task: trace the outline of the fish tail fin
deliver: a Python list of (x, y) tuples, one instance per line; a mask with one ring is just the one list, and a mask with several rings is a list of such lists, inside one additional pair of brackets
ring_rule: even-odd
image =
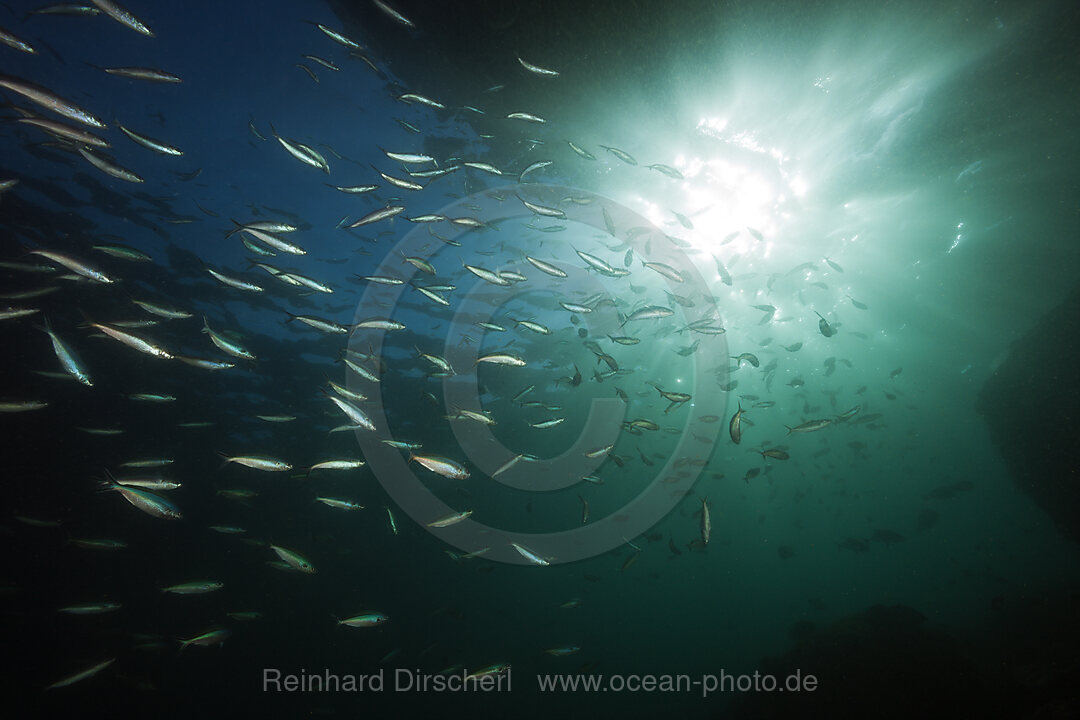
[(80, 315), (83, 317), (84, 322), (77, 327), (84, 328), (91, 327), (94, 323), (93, 319), (89, 315), (84, 309), (80, 307), (79, 310)]
[(224, 460), (218, 467), (216, 471), (220, 471), (226, 467), (231, 461), (231, 458), (225, 453), (221, 451), (216, 451), (216, 454)]
[(236, 233), (244, 229), (244, 225), (236, 220), (231, 218), (230, 220), (236, 227), (226, 233), (225, 237), (226, 239), (230, 237)]
[(283, 324), (287, 324), (297, 319), (298, 316), (286, 310), (282, 310), (290, 317), (287, 320), (283, 321)]
[(104, 469), (106, 479), (98, 482), (99, 492), (104, 492), (111, 491), (117, 488), (118, 484), (115, 480), (115, 478), (108, 469)]
[(789, 426), (785, 425), (784, 426), (787, 430), (787, 435), (788, 435), (792, 434), (793, 430), (794, 429)]
[(191, 640), (184, 640), (178, 638), (177, 641), (179, 644), (179, 648), (177, 652), (177, 657), (191, 644)]

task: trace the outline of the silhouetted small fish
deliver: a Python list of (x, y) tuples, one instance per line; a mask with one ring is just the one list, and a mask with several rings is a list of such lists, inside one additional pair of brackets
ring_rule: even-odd
[(748, 362), (751, 366), (755, 368), (759, 367), (760, 363), (757, 357), (750, 353), (743, 353), (738, 356), (733, 356), (733, 359), (736, 359), (739, 365), (744, 361)]
[(859, 553), (867, 552), (870, 548), (868, 540), (853, 537), (849, 537), (838, 544), (838, 548), (848, 550), (852, 552)]
[(734, 414), (729, 423), (729, 433), (732, 440), (735, 444), (739, 444), (741, 441), (741, 421), (743, 413), (744, 412), (740, 404), (736, 413)]
[(836, 331), (823, 316), (815, 311), (819, 318), (819, 330), (822, 335), (827, 338), (835, 335)]
[(875, 529), (871, 537), (871, 541), (877, 541), (889, 546), (898, 542), (905, 540), (904, 536), (894, 531), (886, 529)]
[(868, 306), (861, 302), (856, 300), (849, 295), (847, 295), (848, 299), (851, 301), (852, 305), (858, 309), (863, 310), (867, 310)]

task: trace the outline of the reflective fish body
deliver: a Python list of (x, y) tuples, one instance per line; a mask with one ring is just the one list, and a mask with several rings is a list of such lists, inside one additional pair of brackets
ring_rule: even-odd
[(284, 323), (290, 323), (295, 320), (300, 322), (313, 328), (329, 334), (346, 334), (349, 332), (348, 328), (332, 321), (317, 317), (301, 315), (295, 315), (286, 311), (289, 317)]
[(136, 67), (118, 67), (114, 68), (103, 68), (104, 72), (115, 75), (132, 79), (140, 79), (154, 82), (171, 83), (183, 83), (182, 79), (176, 75), (165, 71), (154, 68)]
[(347, 226), (349, 228), (354, 228), (391, 218), (405, 210), (405, 206), (389, 206), (372, 212)]
[(0, 308), (0, 320), (16, 319), (22, 317), (37, 314), (41, 310), (34, 308), (18, 308), (9, 306), (5, 308)]
[(142, 177), (131, 171), (119, 165), (108, 157), (92, 152), (87, 147), (81, 146), (77, 148), (80, 155), (94, 166), (103, 172), (109, 175), (128, 182), (136, 183), (140, 183), (144, 182)]
[(523, 170), (519, 175), (519, 182), (522, 182), (525, 176), (530, 173), (553, 165), (553, 161), (538, 161), (532, 163)]
[(674, 315), (674, 312), (669, 308), (661, 306), (647, 306), (636, 311), (627, 316), (621, 325), (639, 320), (664, 318)]
[(257, 470), (273, 472), (278, 472), (291, 470), (293, 466), (285, 461), (275, 458), (267, 456), (238, 456), (230, 457), (219, 452), (225, 464), (234, 463)]
[(181, 519), (183, 515), (179, 508), (166, 499), (150, 492), (139, 488), (121, 485), (113, 481), (106, 481), (103, 489), (118, 491), (130, 503), (147, 514), (164, 519)]
[(635, 158), (628, 153), (618, 148), (602, 145), (599, 146), (610, 152), (623, 162), (630, 165), (636, 165), (638, 164)]
[(149, 355), (163, 359), (174, 359), (174, 355), (167, 351), (146, 340), (109, 326), (95, 323), (91, 323), (90, 326), (98, 329), (110, 337), (134, 349)]
[(512, 112), (505, 117), (508, 119), (516, 119), (525, 121), (536, 124), (544, 124), (547, 122), (544, 118), (525, 112)]
[(499, 365), (505, 365), (517, 367), (524, 367), (527, 362), (518, 356), (502, 353), (495, 353), (476, 358), (476, 364), (483, 363), (489, 363)]
[(118, 610), (122, 606), (118, 603), (110, 602), (102, 602), (98, 603), (90, 603), (71, 606), (60, 608), (58, 612), (77, 615), (89, 615), (102, 614)]
[(313, 574), (317, 571), (307, 560), (297, 553), (289, 549), (274, 545), (270, 545), (270, 548), (277, 554), (279, 558), (291, 568), (309, 574)]
[(805, 422), (795, 427), (785, 426), (788, 430), (787, 434), (800, 433), (805, 433), (817, 431), (829, 426), (834, 423), (832, 419), (817, 419)]
[(4, 29), (0, 28), (0, 42), (12, 48), (32, 55), (38, 52), (28, 43), (20, 39)]
[(239, 344), (224, 337), (210, 328), (207, 318), (204, 315), (204, 325), (202, 332), (207, 334), (215, 346), (216, 346), (224, 352), (235, 357), (251, 361), (255, 361), (256, 357)]
[(115, 662), (115, 657), (97, 664), (87, 669), (49, 685), (45, 690), (48, 690), (65, 687), (79, 682), (95, 675)]
[(538, 66), (526, 61), (520, 57), (517, 57), (519, 62), (526, 70), (535, 75), (543, 77), (549, 77), (553, 78), (559, 76), (559, 72)]
[(379, 626), (389, 621), (389, 617), (381, 613), (376, 612), (359, 615), (338, 621), (338, 624), (356, 628), (365, 628)]
[(361, 48), (360, 44), (348, 38), (342, 34), (324, 25), (316, 23), (316, 26), (327, 36), (343, 46), (350, 49), (359, 49)]
[(55, 136), (92, 146), (104, 148), (111, 147), (107, 141), (83, 129), (45, 118), (32, 117), (18, 119), (17, 122), (37, 127)]
[(338, 470), (357, 469), (365, 466), (365, 462), (361, 460), (345, 459), (340, 460), (331, 460), (318, 463), (309, 468), (309, 472), (319, 469)]
[(63, 253), (41, 249), (31, 250), (28, 254), (44, 257), (82, 276), (104, 284), (111, 284), (117, 281), (79, 259)]
[(201, 634), (185, 640), (179, 640), (181, 652), (190, 645), (205, 646), (209, 646), (223, 643), (233, 632), (228, 629), (216, 629)]
[(700, 531), (701, 539), (703, 546), (707, 546), (711, 536), (711, 517), (707, 498), (702, 500), (701, 520)]
[(409, 19), (382, 0), (373, 0), (374, 4), (385, 14), (399, 24), (409, 28), (414, 28), (415, 24)]
[(674, 179), (682, 180), (684, 177), (681, 172), (670, 166), (662, 164), (653, 164), (646, 167), (659, 171), (665, 175)]
[(519, 198), (526, 208), (538, 215), (543, 217), (564, 218), (566, 217), (565, 212), (559, 209), (535, 204), (521, 198)]
[(574, 654), (580, 651), (580, 647), (576, 646), (566, 646), (562, 647), (546, 649), (545, 652), (550, 655), (557, 657), (562, 657)]
[(45, 326), (41, 329), (49, 335), (56, 355), (64, 370), (84, 385), (93, 387), (93, 383), (87, 371), (73, 351), (61, 340), (51, 328), (46, 318)]
[(614, 268), (603, 260), (593, 255), (575, 249), (576, 254), (590, 266), (604, 273), (609, 274), (614, 273)]
[(4, 400), (0, 402), (0, 412), (21, 412), (45, 408), (49, 404), (45, 401), (26, 400)]
[(203, 594), (217, 591), (223, 587), (223, 583), (215, 581), (195, 581), (162, 588), (160, 592), (183, 595), (198, 594)]
[(0, 87), (10, 90), (23, 96), (39, 105), (70, 119), (98, 129), (105, 129), (107, 125), (86, 111), (54, 94), (49, 90), (12, 76), (0, 75)]
[(531, 550), (515, 542), (511, 542), (510, 544), (520, 555), (533, 564), (543, 566), (550, 566), (550, 560), (540, 556)]
[(414, 103), (422, 104), (437, 109), (445, 109), (446, 106), (442, 103), (431, 99), (425, 96), (413, 93), (407, 93), (402, 95), (398, 96), (398, 100), (409, 104)]
[(551, 276), (559, 278), (567, 278), (567, 273), (555, 266), (547, 262), (528, 256), (524, 258), (531, 264), (539, 270)]
[(585, 159), (595, 161), (596, 157), (592, 154), (583, 148), (582, 148), (571, 141), (567, 140), (569, 146), (576, 154)]
[(271, 129), (272, 133), (286, 151), (296, 159), (304, 164), (308, 165), (329, 174), (330, 170), (327, 162), (321, 154), (309, 146), (294, 140), (280, 136), (271, 123)]
[(663, 276), (675, 282), (681, 283), (685, 281), (682, 275), (676, 270), (667, 264), (656, 262), (646, 262), (642, 262), (643, 267), (653, 270)]
[(435, 473), (451, 479), (460, 480), (464, 480), (470, 477), (470, 472), (460, 464), (452, 460), (438, 456), (423, 456), (410, 453), (409, 461), (415, 461), (422, 466)]
[(245, 281), (225, 275), (211, 268), (206, 268), (208, 273), (220, 282), (230, 287), (241, 290), (252, 292), (262, 292), (265, 290), (261, 286)]
[(140, 468), (163, 467), (174, 463), (174, 460), (170, 458), (140, 458), (120, 463), (120, 467), (133, 468)]
[(336, 509), (350, 511), (364, 509), (364, 506), (356, 503), (352, 501), (334, 498), (324, 497), (315, 497), (316, 501)]
[(473, 511), (469, 510), (451, 514), (426, 524), (428, 527), (437, 528), (441, 528), (448, 527), (461, 522), (471, 516)]
[(130, 487), (137, 487), (149, 490), (167, 491), (181, 488), (181, 483), (160, 478), (116, 478), (115, 480), (118, 484)]
[(366, 430), (373, 431), (377, 428), (370, 419), (362, 410), (351, 403), (337, 396), (328, 394), (327, 397), (337, 405), (340, 410), (346, 415), (353, 424)]
[(150, 37), (154, 37), (154, 33), (143, 23), (126, 9), (115, 3), (110, 0), (92, 0), (93, 4), (99, 8), (104, 13), (118, 22), (143, 35)]
[(96, 539), (72, 538), (71, 542), (78, 547), (87, 549), (106, 550), (112, 550), (121, 549), (127, 547), (127, 543), (123, 541), (110, 539)]
[(132, 300), (132, 302), (147, 312), (151, 314), (169, 319), (184, 319), (192, 317), (192, 313), (176, 309), (166, 305), (137, 300)]
[(840, 414), (835, 418), (835, 422), (845, 422), (861, 412), (861, 405), (857, 405)]
[(738, 445), (741, 441), (741, 421), (743, 413), (744, 412), (740, 404), (736, 413), (732, 417), (729, 423), (729, 433), (733, 442)]
[(120, 124), (119, 129), (133, 141), (142, 146), (159, 153), (174, 156), (182, 156), (184, 152), (163, 142), (138, 133)]
[(152, 260), (152, 257), (141, 251), (126, 245), (115, 244), (111, 245), (95, 245), (91, 248), (116, 258), (137, 262), (148, 262)]

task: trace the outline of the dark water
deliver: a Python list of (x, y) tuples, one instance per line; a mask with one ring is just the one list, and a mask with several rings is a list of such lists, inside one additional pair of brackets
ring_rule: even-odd
[[(153, 39), (103, 15), (27, 14), (36, 4), (4, 6), (0, 27), (35, 47), (34, 55), (3, 47), (4, 77), (33, 82), (101, 118), (112, 161), (143, 179), (135, 184), (106, 174), (22, 118), (17, 108), (77, 125), (7, 90), (0, 178), (19, 181), (0, 196), (2, 308), (36, 308), (36, 315), (3, 321), (3, 400), (48, 402), (41, 409), (4, 413), (3, 628), (13, 665), (2, 687), (49, 716), (100, 706), (117, 715), (357, 715), (489, 713), (508, 716), (877, 717), (935, 711), (1013, 717), (1074, 708), (1077, 544), (1013, 480), (975, 402), (1017, 341), (1076, 286), (1077, 14), (1069, 3), (954, 3), (931, 11), (914, 4), (724, 3), (395, 3), (410, 28), (369, 2), (132, 4)], [(212, 371), (138, 352), (88, 326), (154, 318), (132, 299), (182, 308), (192, 316), (127, 330), (177, 355), (232, 361), (236, 367)], [(184, 518), (160, 519), (99, 488), (108, 472), (181, 482), (165, 495)], [(290, 223), (303, 254), (255, 255), (229, 221)], [(505, 664), (497, 688), (419, 692), (417, 686)], [(356, 403), (377, 429), (346, 431), (328, 379), (368, 397)], [(438, 475), (381, 440), (418, 442), (417, 456), (445, 458), (468, 471), (467, 480)], [(349, 324), (387, 317), (405, 328), (323, 334), (290, 314)], [(118, 280), (104, 284), (67, 272), (31, 249), (61, 252)], [(43, 318), (91, 375), (92, 388), (63, 373)], [(221, 464), (219, 453), (277, 457), (293, 466), (282, 473)], [(764, 692), (754, 672), (814, 680), (799, 693)], [(167, 70), (184, 82), (162, 84), (103, 72), (127, 66)], [(200, 331), (203, 319), (258, 360), (232, 359)], [(183, 150), (176, 158), (138, 146), (117, 125)], [(161, 588), (199, 580), (223, 583), (214, 593), (176, 596)], [(347, 628), (336, 620), (378, 611), (390, 619), (376, 628)], [(272, 545), (299, 553), (317, 572), (282, 568)], [(304, 691), (285, 692), (263, 682), (277, 673), (305, 677)], [(120, 604), (114, 612), (77, 616), (57, 609), (101, 601)], [(363, 458), (363, 469), (306, 471), (320, 461)], [(119, 243), (152, 256), (140, 263), (93, 248)], [(539, 684), (555, 676), (600, 687), (545, 692)], [(274, 132), (305, 154), (325, 158), (328, 174), (291, 156)], [(109, 667), (68, 687), (44, 688), (109, 659)], [(262, 287), (255, 293), (220, 284), (206, 267)], [(346, 685), (333, 693), (313, 690), (311, 677), (331, 673)], [(401, 206), (398, 216), (346, 229), (375, 209)], [(180, 648), (176, 641), (227, 630), (224, 642)], [(164, 469), (123, 469), (134, 458), (171, 458)], [(122, 540), (122, 549), (85, 549), (74, 540)], [(435, 162), (401, 163), (382, 152), (429, 154)], [(339, 31), (362, 47), (351, 51), (314, 24)], [(378, 384), (346, 370), (343, 357), (380, 377)], [(440, 529), (428, 524), (466, 510), (469, 519)], [(478, 360), (498, 353), (522, 359), (522, 367)], [(365, 508), (342, 511), (315, 498), (349, 500)], [(1019, 445), (1042, 447), (1017, 418)], [(786, 431), (813, 420), (830, 420), (814, 432)], [(556, 265), (566, 277), (546, 273), (526, 257)], [(131, 398), (135, 392), (172, 396), (162, 403)], [(446, 378), (421, 352), (451, 364)], [(741, 408), (741, 443), (728, 426)], [(281, 272), (330, 287), (320, 293)], [(412, 92), (445, 107), (398, 99)], [(424, 186), (395, 187), (378, 173)], [(363, 194), (333, 188), (377, 184)], [(406, 280), (382, 286), (364, 275)]]

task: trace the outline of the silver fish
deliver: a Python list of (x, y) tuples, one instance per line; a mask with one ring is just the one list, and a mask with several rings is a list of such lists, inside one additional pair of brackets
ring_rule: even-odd
[(526, 61), (520, 57), (517, 57), (519, 63), (529, 72), (542, 77), (558, 77), (560, 73), (556, 71), (544, 68), (533, 64)]
[(144, 24), (137, 18), (127, 10), (110, 0), (92, 0), (93, 4), (106, 14), (118, 22), (148, 37), (154, 37), (154, 33)]
[(46, 89), (12, 76), (0, 75), (0, 87), (13, 91), (42, 106), (72, 120), (100, 129), (107, 128), (106, 124), (84, 110)]

